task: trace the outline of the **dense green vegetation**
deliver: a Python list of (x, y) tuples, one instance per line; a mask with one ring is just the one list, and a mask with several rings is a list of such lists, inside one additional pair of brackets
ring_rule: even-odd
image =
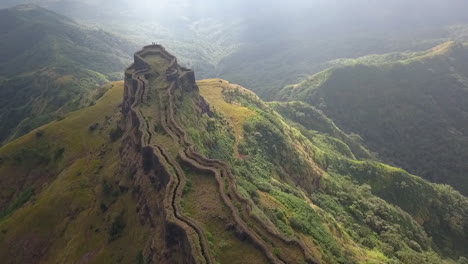
[[(230, 161), (238, 178), (238, 184), (243, 193), (256, 204), (259, 217), (272, 222), (281, 233), (289, 237), (309, 237), (320, 251), (321, 259), (326, 263), (448, 263), (463, 262), (467, 253), (464, 246), (467, 242), (468, 199), (448, 186), (431, 184), (402, 170), (369, 160), (375, 158), (362, 146), (358, 135), (348, 135), (339, 129), (317, 109), (299, 102), (263, 104), (258, 98), (239, 89), (229, 89), (223, 87), (226, 102), (247, 107), (257, 114), (245, 119), (243, 141), (238, 145), (239, 155), (224, 147), (223, 154), (198, 139), (196, 132), (191, 134), (199, 148), (210, 156)], [(203, 138), (211, 138), (218, 142), (225, 142), (223, 134), (230, 134), (229, 130), (223, 129), (225, 120), (230, 120), (233, 114), (228, 111), (206, 91), (202, 88), (202, 94), (208, 93), (208, 102), (213, 104), (215, 113), (213, 118), (203, 116), (205, 126), (189, 125), (193, 131), (205, 131)], [(209, 122), (215, 123), (216, 130), (206, 129)], [(280, 112), (275, 112), (272, 107)]]
[[(301, 102), (294, 102), (282, 103), (274, 102), (269, 104), (279, 113), (284, 117), (303, 126), (295, 127), (300, 130), (300, 131), (317, 145), (321, 145), (321, 142), (325, 140), (325, 145), (329, 148), (334, 145), (338, 153), (351, 152), (348, 156), (360, 159), (374, 159), (373, 155), (366, 149), (362, 145), (363, 141), (358, 134), (354, 134), (348, 135), (342, 131), (328, 118), (321, 111), (314, 107)], [(311, 131), (315, 131), (311, 135)], [(323, 134), (327, 134), (324, 138)], [(347, 149), (349, 145), (349, 151)]]
[[(329, 123), (329, 130), (322, 125), (310, 127), (310, 120), (314, 120), (309, 115), (300, 113), (308, 113), (303, 109), (314, 109), (301, 103), (292, 102), (283, 104), (276, 103), (272, 105), (286, 113), (298, 111), (296, 115), (288, 115), (291, 124), (298, 129), (322, 150), (326, 151), (325, 167), (338, 181), (325, 188), (327, 193), (338, 186), (345, 189), (341, 191), (332, 191), (331, 197), (346, 197), (337, 199), (342, 202), (348, 202), (352, 200), (349, 196), (359, 192), (355, 190), (347, 190), (353, 184), (364, 184), (366, 188), (370, 187), (373, 194), (396, 206), (410, 213), (417, 222), (423, 226), (428, 234), (432, 237), (437, 249), (450, 256), (464, 253), (465, 249), (462, 245), (467, 242), (453, 243), (452, 239), (459, 241), (466, 241), (466, 221), (468, 210), (467, 199), (447, 185), (432, 185), (417, 177), (410, 175), (405, 171), (387, 166), (374, 161), (359, 162), (350, 155), (348, 150), (342, 147), (343, 141), (340, 148), (336, 147), (338, 140), (329, 141), (334, 132), (318, 132), (322, 131), (332, 131), (334, 125)], [(361, 208), (353, 212), (366, 211)], [(335, 212), (337, 208), (333, 207), (330, 211)], [(446, 204), (456, 205), (455, 208)], [(323, 140), (324, 136), (329, 140)], [(346, 204), (347, 208), (352, 204)]]
[(22, 135), (41, 125), (56, 119), (72, 110), (89, 105), (106, 91), (96, 89), (101, 85), (112, 80), (119, 80), (122, 76), (122, 71), (129, 62), (135, 46), (129, 42), (107, 33), (101, 30), (86, 28), (65, 17), (44, 9), (33, 6), (21, 6), (14, 8), (0, 10), (0, 23), (3, 27), (0, 31), (0, 113), (0, 143)]
[(468, 106), (466, 102), (468, 98), (468, 66), (467, 62), (468, 50), (464, 44), (450, 42), (434, 48), (426, 52), (401, 54), (397, 56), (371, 56), (355, 60), (345, 60), (341, 62), (342, 66), (335, 67), (313, 76), (300, 84), (288, 86), (281, 91), (281, 99), (298, 99), (315, 106), (332, 119), (341, 129), (359, 134), (370, 150), (377, 152), (380, 158), (435, 182), (450, 184), (464, 194), (468, 193), (468, 182), (466, 165), (468, 142)]

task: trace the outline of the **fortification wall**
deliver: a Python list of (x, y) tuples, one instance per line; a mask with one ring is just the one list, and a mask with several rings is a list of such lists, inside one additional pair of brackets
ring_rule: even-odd
[(126, 72), (124, 101), (122, 105), (123, 118), (122, 123), (125, 133), (121, 156), (128, 167), (135, 168), (135, 189), (139, 200), (140, 216), (145, 223), (149, 223), (154, 230), (154, 238), (148, 244), (145, 253), (154, 263), (216, 263), (205, 236), (205, 232), (191, 219), (185, 216), (180, 206), (180, 201), (185, 183), (185, 175), (178, 162), (174, 160), (158, 142), (153, 141), (154, 125), (149, 117), (143, 113), (140, 106), (144, 101), (150, 87), (146, 78), (153, 75), (151, 68), (144, 56), (158, 56), (168, 61), (167, 69), (163, 72), (165, 80), (170, 83), (168, 89), (159, 89), (163, 96), (159, 95), (160, 114), (160, 124), (164, 130), (180, 147), (178, 156), (183, 162), (196, 170), (213, 175), (218, 183), (220, 197), (229, 210), (235, 224), (235, 229), (239, 236), (248, 240), (261, 250), (271, 263), (291, 263), (291, 259), (286, 255), (273, 253), (275, 247), (291, 249), (307, 263), (315, 263), (311, 253), (303, 243), (294, 239), (288, 239), (274, 229), (271, 224), (252, 216), (253, 203), (241, 195), (237, 189), (235, 178), (228, 164), (222, 161), (208, 158), (196, 151), (183, 126), (176, 120), (176, 102), (186, 92), (198, 91), (194, 71), (179, 66), (175, 57), (170, 54), (160, 45), (150, 45), (135, 54), (135, 62)]
[(145, 128), (144, 117), (136, 107), (142, 102), (146, 87), (144, 77), (149, 68), (148, 63), (135, 53), (135, 63), (125, 71), (125, 80), (124, 99), (122, 105), (123, 116), (120, 125), (125, 132), (121, 150), (121, 159), (125, 168), (131, 168), (134, 179), (133, 189), (138, 201), (138, 212), (142, 223), (150, 226), (152, 230), (152, 236), (145, 249), (145, 257), (155, 263), (200, 263), (197, 259), (196, 249), (189, 240), (188, 228), (172, 217), (174, 213), (167, 205), (166, 194), (171, 178), (160, 156), (156, 155), (152, 147), (146, 144), (150, 140), (150, 136)]

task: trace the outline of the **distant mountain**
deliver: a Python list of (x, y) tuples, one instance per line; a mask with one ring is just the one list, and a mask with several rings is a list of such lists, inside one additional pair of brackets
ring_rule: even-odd
[(42, 124), (59, 117), (71, 110), (90, 103), (101, 91), (96, 94), (87, 95), (105, 82), (122, 78), (122, 71), (130, 60), (135, 46), (130, 42), (98, 29), (88, 28), (80, 25), (70, 19), (34, 5), (22, 5), (11, 8), (0, 10), (0, 80), (0, 142), (19, 136)]
[(449, 42), (425, 52), (366, 56), (359, 59), (334, 61), (336, 66), (313, 76), (298, 84), (285, 87), (279, 97), (283, 100), (301, 100), (320, 109), (341, 128), (348, 132), (353, 132), (360, 135), (370, 150), (377, 152), (382, 159), (435, 182), (448, 184), (468, 195), (468, 169), (466, 161), (468, 157), (468, 47), (460, 43)]
[[(277, 92), (285, 85), (302, 81), (304, 77), (326, 69), (328, 61), (340, 58), (355, 58), (369, 54), (425, 50), (447, 41), (456, 39), (463, 35), (466, 41), (466, 28), (468, 20), (463, 10), (468, 10), (468, 2), (460, 0), (421, 0), (408, 2), (403, 0), (373, 2), (368, 0), (353, 0), (337, 3), (325, 0), (304, 1), (294, 0), (288, 2), (259, 0), (254, 1), (240, 0), (229, 0), (221, 2), (214, 0), (180, 1), (142, 1), (136, 6), (132, 0), (7, 0), (1, 1), (4, 6), (20, 3), (35, 3), (85, 23), (94, 24), (137, 42), (142, 45), (155, 41), (162, 44), (178, 56), (181, 62), (197, 71), (197, 78), (219, 77), (248, 87), (265, 100), (272, 100)], [(451, 25), (459, 25), (457, 31)]]
[(230, 55), (223, 58), (217, 67), (217, 73), (220, 77), (240, 84), (249, 87), (265, 100), (274, 100), (276, 94), (286, 85), (302, 81), (308, 76), (324, 70), (330, 67), (329, 62), (341, 58), (357, 58), (371, 54), (384, 54), (398, 52), (412, 52), (423, 51), (452, 40), (461, 41), (468, 41), (467, 32), (468, 26), (463, 24), (453, 26), (449, 24), (428, 26), (387, 28), (354, 28), (348, 31), (341, 28), (339, 24), (334, 26), (333, 30), (326, 28), (310, 28), (292, 27), (288, 29), (288, 23), (279, 23), (278, 28), (274, 28), (275, 24), (263, 27), (273, 28), (268, 31), (263, 31), (254, 27), (249, 30), (249, 36), (242, 40), (243, 46)]

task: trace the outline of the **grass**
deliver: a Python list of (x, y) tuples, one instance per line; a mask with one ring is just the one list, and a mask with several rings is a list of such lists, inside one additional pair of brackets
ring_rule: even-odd
[(231, 84), (224, 80), (218, 79), (206, 79), (208, 80), (197, 81), (200, 88), (200, 93), (207, 101), (210, 105), (214, 107), (217, 111), (221, 112), (233, 127), (238, 140), (242, 140), (244, 133), (243, 126), (246, 119), (255, 115), (255, 112), (248, 108), (235, 103), (228, 103), (225, 99), (223, 93), (224, 91), (235, 90), (237, 89), (243, 91), (246, 89), (239, 86)]
[(202, 174), (186, 171), (186, 174), (191, 183), (191, 189), (183, 195), (183, 201), (185, 213), (189, 216), (194, 219), (207, 231), (209, 235), (208, 239), (210, 243), (217, 260), (221, 263), (252, 263), (267, 263), (262, 254), (251, 244), (236, 237), (234, 230), (225, 230), (232, 222), (229, 210), (223, 203), (218, 191), (217, 183), (213, 175)]
[[(253, 202), (253, 213), (288, 237), (300, 239), (322, 263), (408, 263), (418, 263), (427, 258), (429, 263), (445, 263), (435, 252), (428, 234), (432, 228), (421, 224), (429, 220), (421, 213), (421, 221), (416, 223), (413, 205), (424, 207), (420, 211), (437, 209), (433, 215), (450, 216), (436, 219), (431, 225), (438, 221), (454, 230), (448, 237), (438, 231), (435, 242), (442, 241), (449, 243), (463, 236), (463, 221), (466, 199), (449, 188), (432, 185), (399, 169), (371, 161), (358, 161), (353, 154), (358, 149), (358, 141), (338, 130), (332, 122), (320, 115), (314, 117), (320, 124), (305, 123), (299, 118), (292, 120), (285, 118), (319, 113), (315, 110), (299, 106), (281, 105), (284, 117), (277, 113), (271, 105), (264, 104), (246, 91), (223, 81), (213, 79), (199, 82), (201, 93), (215, 110), (212, 116), (199, 114), (195, 111), (199, 97), (195, 92), (183, 93), (177, 106), (177, 119), (185, 126), (197, 147), (209, 156), (229, 162), (234, 172), (240, 193)], [(93, 106), (70, 114), (0, 148), (0, 171), (9, 177), (0, 178), (1, 197), (9, 197), (1, 204), (2, 208), (14, 208), (0, 223), (0, 256), (17, 255), (15, 262), (28, 262), (31, 256), (40, 252), (50, 252), (45, 263), (75, 263), (90, 257), (90, 263), (132, 263), (144, 261), (143, 250), (149, 235), (148, 226), (142, 226), (136, 212), (137, 203), (130, 192), (121, 192), (117, 185), (132, 181), (121, 173), (119, 150), (121, 141), (110, 137), (120, 116), (118, 107), (122, 94), (122, 82), (116, 84)], [(219, 263), (265, 263), (264, 257), (256, 247), (238, 237), (231, 228), (233, 221), (218, 192), (218, 185), (212, 175), (185, 169), (187, 181), (181, 201), (184, 212), (201, 226)], [(180, 146), (156, 127), (158, 135), (152, 139), (168, 148), (175, 159)], [(296, 259), (298, 249), (272, 245), (274, 253)], [(154, 105), (149, 104), (141, 108), (152, 121), (160, 119)], [(26, 176), (34, 169), (49, 176), (32, 180)], [(243, 157), (233, 155), (234, 139), (240, 140), (239, 149)], [(247, 219), (248, 226), (256, 226), (252, 219)], [(24, 248), (32, 255), (17, 253)], [(20, 179), (27, 184), (13, 186)], [(31, 197), (28, 192), (32, 187), (35, 191)], [(91, 131), (89, 127), (97, 122), (95, 129)], [(269, 243), (277, 243), (273, 237)], [(445, 211), (438, 206), (448, 207)]]
[[(207, 173), (198, 173), (185, 167), (185, 173), (188, 179), (188, 183), (184, 191), (182, 203), (185, 213), (199, 224), (204, 229), (216, 259), (221, 263), (266, 263), (267, 261), (263, 255), (253, 244), (240, 238), (236, 235), (235, 230), (228, 227), (234, 224), (229, 209), (225, 206), (219, 193), (218, 184), (213, 174)], [(177, 117), (185, 127), (190, 138), (197, 146), (199, 151), (210, 157), (229, 161), (233, 154), (234, 137), (231, 131), (230, 126), (221, 115), (222, 113), (216, 112), (211, 118), (207, 115), (196, 115), (197, 100), (200, 98), (194, 93), (183, 93), (180, 101), (180, 105), (177, 109)], [(208, 88), (205, 84), (210, 82), (201, 81), (200, 89)], [(221, 88), (215, 92), (222, 98)], [(232, 107), (240, 107), (238, 104)]]
[(166, 59), (158, 56), (149, 56), (145, 57), (145, 59), (153, 68), (154, 70), (159, 71), (162, 69), (166, 69), (169, 63), (170, 62)]
[[(49, 177), (32, 184), (37, 184), (34, 195), (26, 203), (0, 222), (0, 245), (0, 256), (16, 263), (31, 261), (35, 254), (45, 255), (44, 263), (76, 263), (88, 258), (91, 263), (133, 263), (141, 250), (148, 234), (140, 224), (136, 213), (135, 202), (130, 194), (118, 192), (112, 203), (107, 202), (99, 187), (104, 179), (113, 184), (119, 181), (119, 151), (120, 141), (113, 142), (109, 135), (120, 118), (119, 107), (123, 91), (123, 82), (117, 82), (95, 105), (69, 114), (63, 120), (50, 123), (2, 147), (0, 151), (2, 157), (9, 157), (20, 149), (31, 151), (42, 146), (53, 143), (64, 148), (60, 161), (35, 167), (43, 173), (48, 172)], [(9, 171), (19, 165), (8, 159), (0, 165), (0, 171), (16, 177), (15, 182), (28, 181), (27, 170)], [(99, 127), (94, 131), (89, 131), (89, 125), (99, 122)], [(109, 208), (103, 213), (100, 206), (104, 201)], [(42, 131), (39, 139), (35, 131)], [(57, 151), (51, 151), (50, 156), (56, 155)], [(125, 247), (125, 254), (118, 253)], [(28, 240), (37, 242), (24, 244)], [(113, 241), (109, 243), (109, 233)], [(18, 186), (19, 191), (23, 188)], [(5, 191), (5, 187), (0, 190)]]
[[(0, 193), (4, 194), (10, 190), (22, 189), (21, 182), (26, 179), (28, 172), (33, 169), (43, 171), (42, 175), (48, 175), (47, 171), (54, 171), (58, 174), (64, 167), (71, 164), (81, 157), (86, 157), (87, 154), (98, 151), (103, 143), (107, 143), (107, 139), (97, 133), (91, 133), (88, 128), (95, 123), (99, 123), (102, 130), (105, 126), (106, 120), (106, 116), (117, 118), (116, 113), (119, 111), (117, 107), (120, 102), (123, 90), (123, 82), (114, 83), (114, 88), (102, 98), (98, 102), (96, 105), (67, 115), (63, 120), (53, 122), (43, 126), (20, 138), (0, 148), (0, 157), (2, 157), (3, 162), (0, 167), (1, 175), (5, 175), (1, 178), (2, 183), (7, 184), (0, 188)], [(50, 163), (37, 164), (38, 154), (45, 160), (50, 160)], [(58, 160), (54, 160), (57, 152), (63, 149), (62, 157)], [(47, 181), (47, 179), (39, 178), (39, 180)], [(41, 136), (37, 137), (39, 131)], [(19, 156), (21, 160), (15, 159)], [(32, 157), (28, 160), (28, 156)]]
[(34, 194), (34, 189), (30, 188), (27, 188), (27, 189), (23, 191), (13, 200), (10, 203), (3, 211), (0, 211), (0, 220), (3, 218), (8, 216), (16, 210), (23, 206), (23, 205), (29, 201)]

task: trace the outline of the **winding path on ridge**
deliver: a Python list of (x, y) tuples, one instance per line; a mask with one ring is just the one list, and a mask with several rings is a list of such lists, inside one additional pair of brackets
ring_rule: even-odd
[[(218, 190), (222, 200), (229, 210), (240, 234), (241, 233), (260, 249), (271, 263), (292, 263), (291, 259), (281, 254), (275, 254), (273, 249), (277, 247), (286, 248), (296, 253), (305, 263), (317, 263), (309, 249), (300, 241), (293, 239), (288, 239), (252, 213), (253, 203), (241, 195), (237, 189), (235, 177), (226, 163), (220, 160), (210, 159), (197, 152), (194, 145), (188, 137), (184, 128), (177, 122), (175, 112), (175, 91), (180, 88), (180, 79), (187, 79), (187, 75), (194, 72), (177, 66), (177, 60), (162, 47), (158, 45), (150, 45), (134, 55), (140, 65), (132, 65), (126, 72), (126, 88), (133, 101), (130, 107), (132, 114), (138, 122), (138, 129), (141, 134), (142, 148), (150, 148), (170, 177), (164, 202), (167, 213), (167, 220), (181, 227), (187, 234), (195, 261), (199, 263), (217, 263), (212, 254), (203, 229), (194, 221), (184, 215), (180, 203), (186, 179), (184, 172), (177, 161), (169, 154), (167, 149), (156, 141), (154, 121), (158, 121), (164, 130), (179, 146), (178, 157), (186, 164), (198, 171), (214, 175), (218, 185)], [(151, 116), (146, 116), (141, 108), (146, 98), (150, 98), (150, 91), (157, 91), (158, 96), (159, 120), (152, 120)], [(151, 87), (149, 80), (156, 70), (159, 78), (164, 80), (162, 87)], [(158, 65), (157, 69), (152, 66), (152, 62), (146, 58), (157, 56), (167, 62), (167, 64)]]

